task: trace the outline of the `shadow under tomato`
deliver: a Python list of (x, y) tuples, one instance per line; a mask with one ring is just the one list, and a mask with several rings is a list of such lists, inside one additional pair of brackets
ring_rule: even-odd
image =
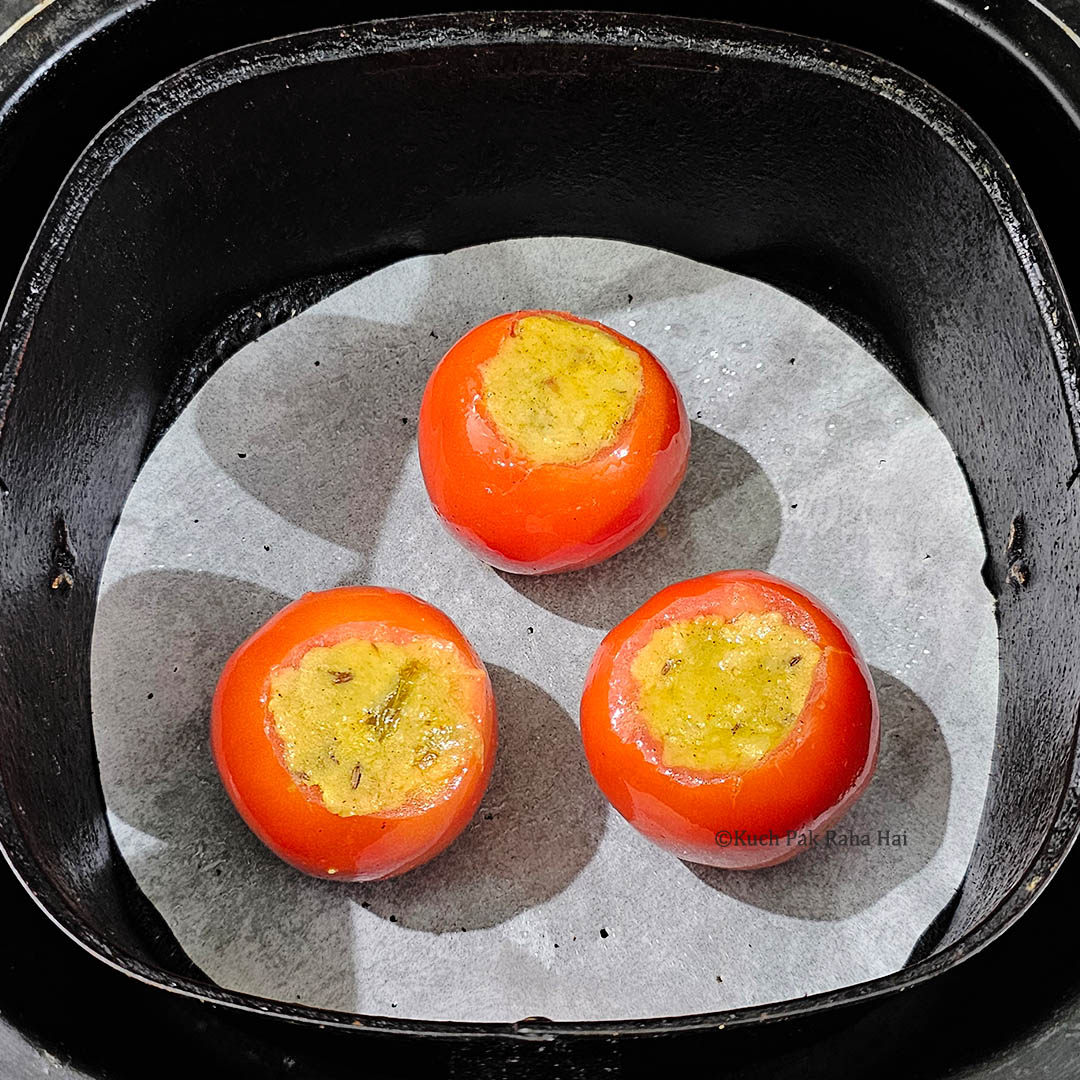
[[(684, 864), (706, 884), (739, 900), (773, 912), (811, 920), (839, 920), (866, 909), (902, 883), (920, 873), (942, 844), (951, 796), (952, 770), (947, 745), (933, 713), (915, 692), (887, 672), (871, 668), (880, 706), (882, 742), (877, 770), (863, 796), (834, 828), (833, 844), (820, 837), (818, 845), (777, 866), (754, 871), (731, 871), (689, 863)], [(879, 831), (905, 839), (903, 844), (879, 843)], [(840, 842), (853, 836), (869, 836), (866, 846)]]
[(389, 881), (348, 886), (352, 898), (373, 913), (411, 928), (441, 933), (466, 931), (494, 926), (566, 889), (591, 859), (602, 835), (609, 808), (590, 777), (576, 726), (560, 705), (532, 682), (504, 668), (488, 664), (498, 707), (499, 745), (492, 778), (478, 813), (457, 840), (435, 860)]
[(670, 584), (724, 569), (766, 569), (777, 547), (781, 530), (780, 499), (770, 480), (752, 456), (737, 443), (693, 420), (688, 472), (674, 498), (653, 527), (633, 545), (600, 564), (567, 574), (530, 576), (499, 572), (505, 581), (531, 601), (570, 621), (606, 630), (621, 621), (662, 588)]
[(135, 574), (113, 585), (100, 597), (92, 650), (92, 705), (101, 779), (114, 835), (139, 887), (157, 908), (192, 961), (218, 984), (278, 999), (352, 1011), (357, 1006), (354, 903), (409, 928), (446, 932), (493, 926), (565, 889), (594, 855), (609, 810), (591, 781), (574, 723), (552, 698), (523, 677), (496, 666), (489, 666), (499, 708), (500, 744), (491, 782), (478, 813), (459, 839), (436, 860), (391, 881), (355, 885), (310, 878), (278, 859), (249, 830), (225, 794), (208, 744), (210, 703), (221, 669), (235, 647), (289, 601), (277, 592), (215, 574), (156, 569)]
[[(432, 369), (450, 346), (470, 328), (497, 314), (524, 308), (564, 308), (572, 301), (582, 313), (623, 310), (636, 292), (638, 305), (660, 300), (671, 274), (656, 274), (653, 263), (664, 265), (666, 256), (646, 248), (633, 249), (635, 283), (603, 257), (589, 256), (591, 241), (552, 240), (549, 254), (539, 262), (530, 244), (501, 244), (386, 268), (340, 297), (330, 296), (320, 306), (291, 319), (229, 359), (195, 403), (196, 425), (207, 452), (242, 487), (283, 518), (360, 555), (372, 552), (394, 482), (407, 456), (413, 454), (421, 396)], [(563, 274), (552, 276), (547, 259), (559, 261)], [(694, 264), (687, 264), (687, 288), (696, 281)]]
[(139, 887), (160, 912), (191, 959), (218, 984), (278, 999), (351, 1010), (355, 1003), (350, 906), (340, 884), (307, 877), (275, 857), (244, 824), (222, 788), (209, 746), (210, 703), (222, 667), (236, 646), (289, 601), (287, 596), (217, 574), (163, 570), (138, 573), (110, 587), (99, 600), (92, 650), (92, 709), (101, 780), (113, 832)]
[(441, 342), (411, 326), (384, 325), (345, 316), (311, 313), (289, 322), (228, 361), (199, 396), (194, 406), (198, 434), (209, 455), (243, 488), (284, 519), (365, 558), (374, 550), (394, 484), (408, 456), (415, 453), (416, 420), (424, 384), (441, 351)]

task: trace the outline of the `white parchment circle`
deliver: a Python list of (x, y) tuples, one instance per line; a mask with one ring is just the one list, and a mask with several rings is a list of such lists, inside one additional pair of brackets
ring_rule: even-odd
[[(194, 961), (221, 986), (282, 1000), (391, 1017), (483, 1021), (610, 1019), (698, 1013), (804, 996), (894, 972), (961, 882), (974, 843), (993, 749), (998, 675), (994, 606), (979, 573), (986, 549), (960, 466), (933, 420), (879, 362), (826, 319), (775, 288), (667, 253), (603, 240), (535, 237), (403, 261), (352, 284), (241, 350), (210, 379), (147, 460), (126, 505), (104, 567), (92, 652), (93, 723), (110, 822), (135, 878)], [(604, 631), (669, 582), (734, 566), (768, 569), (819, 595), (852, 630), (873, 670), (882, 705), (883, 747), (878, 776), (831, 842), (773, 870), (739, 874), (692, 867), (653, 847), (610, 810), (589, 778), (575, 722), (584, 670)], [(407, 589), (450, 613), (490, 667), (499, 703), (502, 747), (485, 804), (460, 840), (434, 862), (391, 882), (354, 886), (308, 879), (268, 853), (240, 822), (220, 787), (206, 741), (210, 698), (222, 665), (237, 644), (278, 608), (304, 592), (350, 582)], [(558, 308), (603, 321), (651, 348), (675, 377), (694, 422), (690, 472), (672, 505), (642, 542), (597, 568), (536, 580), (499, 574), (460, 549), (439, 526), (422, 489), (415, 444), (419, 399), (430, 370), (451, 342), (482, 319), (520, 308)]]

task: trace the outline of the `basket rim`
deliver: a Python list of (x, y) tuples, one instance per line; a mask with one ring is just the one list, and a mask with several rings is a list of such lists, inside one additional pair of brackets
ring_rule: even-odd
[[(68, 173), (35, 237), (0, 323), (0, 436), (16, 384), (21, 359), (49, 285), (87, 205), (121, 159), (158, 125), (220, 89), (289, 69), (360, 58), (401, 56), (467, 47), (529, 45), (620, 48), (664, 57), (669, 67), (722, 55), (808, 70), (885, 98), (933, 130), (967, 165), (994, 204), (1026, 278), (1056, 361), (1075, 448), (1080, 447), (1080, 402), (1074, 374), (1080, 364), (1080, 342), (1065, 292), (1025, 197), (1005, 162), (975, 122), (927, 82), (890, 62), (852, 48), (791, 33), (682, 17), (569, 11), (519, 12), (416, 16), (362, 22), (294, 34), (242, 46), (197, 61), (149, 88), (100, 131)], [(1075, 717), (1070, 774), (1040, 850), (1011, 889), (983, 921), (948, 946), (892, 974), (805, 998), (701, 1014), (604, 1021), (556, 1021), (532, 1017), (514, 1023), (433, 1021), (368, 1016), (277, 1001), (172, 974), (118, 950), (83, 922), (73, 904), (42, 870), (24, 840), (6, 793), (0, 801), (0, 849), (19, 881), (51, 921), (100, 961), (144, 983), (204, 1002), (288, 1020), (354, 1030), (443, 1038), (473, 1037), (547, 1042), (562, 1038), (700, 1032), (796, 1018), (885, 996), (924, 982), (979, 951), (1013, 924), (1044, 890), (1080, 833), (1080, 718)]]

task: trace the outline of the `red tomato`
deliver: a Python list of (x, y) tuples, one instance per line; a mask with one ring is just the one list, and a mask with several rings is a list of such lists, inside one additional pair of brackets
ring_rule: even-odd
[[(308, 874), (350, 881), (385, 879), (409, 870), (445, 849), (471, 819), (487, 786), (496, 750), (496, 712), (491, 686), (484, 666), (455, 624), (442, 612), (406, 593), (376, 587), (349, 587), (307, 594), (280, 611), (236, 650), (222, 672), (212, 704), (211, 741), (215, 760), (229, 796), (248, 825), (278, 856)], [(397, 675), (397, 696), (365, 716), (333, 717), (329, 728), (319, 730), (300, 747), (313, 754), (325, 745), (337, 746), (334, 723), (386, 721), (374, 754), (394, 753), (399, 782), (388, 802), (369, 813), (342, 813), (329, 810), (319, 785), (305, 782), (288, 763), (289, 750), (272, 709), (271, 688), (299, 678), (306, 655), (313, 666), (309, 679), (326, 677), (325, 694), (366, 692), (350, 671), (320, 671), (312, 658), (339, 655), (331, 650), (344, 644), (383, 664), (387, 653), (424, 649), (446, 667), (459, 695), (463, 751), (453, 773), (428, 783), (408, 748), (393, 743), (410, 687), (405, 678), (417, 678), (418, 664)], [(363, 768), (358, 762), (347, 786), (363, 796)], [(377, 784), (388, 779), (384, 762), (381, 782), (377, 765), (367, 780)]]
[[(471, 330), (452, 347), (432, 373), (423, 396), (419, 427), (419, 456), (425, 483), (434, 508), (449, 530), (464, 546), (495, 567), (516, 573), (537, 574), (581, 568), (609, 558), (644, 534), (671, 500), (685, 473), (689, 449), (689, 423), (680, 395), (666, 371), (646, 348), (604, 325), (561, 312), (523, 311), (496, 317)], [(612, 438), (587, 460), (565, 463), (537, 462), (501, 434), (485, 402), (485, 368), (507, 339), (515, 336), (523, 318), (557, 319), (601, 331), (639, 358), (641, 381), (633, 411), (620, 423)]]
[[(751, 869), (781, 862), (810, 846), (810, 836), (828, 828), (845, 813), (864, 790), (875, 770), (880, 738), (878, 706), (870, 674), (849, 633), (822, 604), (797, 587), (763, 572), (725, 571), (672, 585), (655, 596), (606, 635), (591, 664), (581, 704), (581, 732), (593, 776), (611, 803), (638, 831), (683, 859), (731, 869)], [(705, 616), (727, 623), (747, 613), (755, 617), (777, 612), (784, 624), (814, 643), (820, 654), (804, 703), (787, 734), (757, 761), (741, 769), (714, 771), (664, 763), (667, 747), (646, 724), (640, 702), (646, 688), (630, 669), (637, 655), (659, 629)]]

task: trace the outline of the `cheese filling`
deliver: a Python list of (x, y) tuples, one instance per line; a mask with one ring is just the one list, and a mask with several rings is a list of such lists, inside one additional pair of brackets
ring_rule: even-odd
[(778, 612), (745, 613), (729, 621), (708, 615), (672, 623), (658, 629), (632, 660), (631, 673), (639, 686), (637, 705), (640, 719), (662, 748), (662, 764), (719, 773), (739, 772), (755, 765), (790, 733), (806, 702), (823, 650), (802, 631), (786, 622)]
[(353, 638), (328, 646), (315, 646), (304, 653), (297, 666), (281, 666), (272, 671), (267, 694), (268, 725), (276, 732), (279, 752), (286, 767), (299, 784), (317, 790), (326, 809), (343, 817), (389, 811), (459, 772), (482, 753), (482, 738), (469, 708), (475, 679), (481, 677), (452, 646), (426, 637), (401, 644)]
[(579, 464), (615, 442), (621, 427), (632, 414), (643, 386), (642, 364), (638, 354), (601, 329), (547, 314), (521, 317), (494, 355), (481, 369), (484, 406), (502, 440), (536, 464)]

